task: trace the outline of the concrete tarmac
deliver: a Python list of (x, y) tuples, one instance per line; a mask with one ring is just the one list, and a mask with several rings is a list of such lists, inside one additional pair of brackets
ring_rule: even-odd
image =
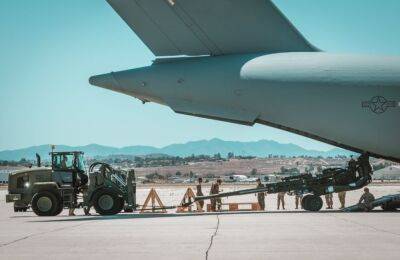
[[(121, 214), (116, 216), (104, 217), (94, 215), (86, 218), (81, 210), (77, 210), (77, 217), (67, 217), (67, 209), (58, 217), (37, 217), (32, 212), (14, 213), (11, 205), (4, 202), (5, 190), (0, 192), (0, 259), (207, 259), (230, 259), (400, 259), (400, 214), (377, 211), (369, 213), (344, 213), (337, 211), (324, 211), (313, 213), (293, 209), (293, 198), (287, 199), (287, 211), (271, 209), (266, 212), (257, 212), (188, 214), (182, 215), (171, 212), (164, 214)], [(369, 187), (377, 196), (399, 192), (400, 186), (375, 187)], [(164, 196), (168, 194), (178, 202), (181, 191), (173, 193), (159, 189)], [(349, 201), (354, 201), (360, 196), (361, 190), (347, 194)], [(274, 207), (275, 197), (271, 194), (267, 200), (267, 209)], [(242, 196), (242, 200), (255, 200), (255, 196)], [(139, 189), (138, 193), (145, 193)]]

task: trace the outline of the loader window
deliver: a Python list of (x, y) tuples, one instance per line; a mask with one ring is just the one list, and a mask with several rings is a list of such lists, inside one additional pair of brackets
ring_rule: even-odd
[(77, 155), (75, 165), (77, 169), (84, 172), (85, 170), (85, 166), (84, 159), (82, 154), (78, 154), (80, 155)]
[(53, 166), (55, 169), (62, 170), (69, 170), (73, 169), (73, 166), (74, 158), (73, 154), (58, 154), (60, 155), (55, 155), (53, 158)]

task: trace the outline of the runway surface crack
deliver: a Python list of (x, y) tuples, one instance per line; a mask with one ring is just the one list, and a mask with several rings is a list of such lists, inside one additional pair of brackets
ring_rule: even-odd
[(74, 228), (80, 226), (84, 224), (89, 224), (87, 223), (83, 223), (79, 224), (70, 226), (63, 227), (51, 230), (37, 233), (30, 234), (20, 238), (4, 243), (0, 244), (0, 248), (5, 247), (9, 245), (11, 245), (20, 241), (25, 240), (29, 238), (42, 235), (47, 234), (54, 232), (60, 231), (62, 230)]
[(208, 260), (208, 256), (210, 251), (212, 247), (215, 236), (217, 236), (218, 231), (220, 223), (219, 215), (218, 214), (216, 215), (217, 219), (217, 224), (215, 229), (214, 232), (210, 238), (210, 241), (209, 246), (205, 254), (206, 258), (206, 260)]
[(333, 217), (349, 223), (364, 227), (369, 228), (375, 231), (388, 234), (394, 235), (400, 237), (400, 234), (398, 233), (392, 232), (387, 230), (376, 228), (376, 227), (361, 223), (347, 219), (338, 217), (336, 216), (331, 216)]

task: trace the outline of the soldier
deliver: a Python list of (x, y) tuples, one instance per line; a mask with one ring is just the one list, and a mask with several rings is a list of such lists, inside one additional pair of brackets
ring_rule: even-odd
[[(212, 198), (211, 200), (210, 198), (211, 204), (211, 211), (216, 211), (216, 209), (221, 210), (221, 206), (222, 202), (221, 203), (221, 198)], [(219, 194), (219, 186), (221, 185), (222, 181), (221, 179), (217, 179), (217, 181), (211, 185), (210, 193), (211, 195), (215, 194)]]
[(341, 205), (340, 209), (346, 208), (345, 207), (345, 201), (346, 195), (346, 191), (341, 191), (343, 192), (338, 192), (338, 197)]
[(84, 210), (84, 214), (87, 216), (91, 216), (90, 209), (91, 207), (90, 206), (86, 206), (82, 209)]
[(360, 175), (363, 176), (369, 176), (370, 178), (370, 174), (372, 173), (372, 168), (369, 162), (369, 155), (367, 154), (362, 154), (358, 159), (359, 168), (358, 170)]
[(351, 154), (351, 158), (348, 163), (348, 168), (351, 172), (355, 172), (357, 167), (357, 162), (354, 160), (352, 155)]
[(62, 169), (66, 169), (69, 167), (67, 165), (68, 159), (66, 155), (64, 155), (62, 160), (61, 163), (61, 167)]
[(329, 194), (326, 194), (325, 197), (326, 202), (327, 206), (326, 209), (333, 209), (333, 196), (330, 192)]
[(299, 203), (301, 208), (302, 208), (301, 203), (301, 202), (303, 198), (303, 194), (296, 194), (295, 197), (295, 209), (298, 209)]
[(369, 188), (365, 187), (364, 189), (364, 193), (360, 198), (359, 202), (359, 206), (366, 212), (371, 211), (373, 208), (372, 202), (376, 199), (375, 198), (373, 194), (369, 192)]
[(75, 216), (75, 212), (74, 214), (75, 210), (75, 206), (74, 205), (70, 205), (69, 210), (69, 216)]
[(353, 156), (351, 156), (351, 158), (348, 163), (348, 167), (346, 168), (348, 168), (349, 178), (354, 181), (357, 180), (358, 175), (357, 170), (357, 163), (353, 158)]
[(285, 210), (285, 202), (284, 200), (285, 192), (279, 192), (277, 195), (277, 210), (281, 209), (280, 208), (281, 203), (282, 205), (282, 209)]
[[(265, 198), (266, 192), (260, 192), (256, 194), (259, 206), (260, 206), (260, 210), (264, 211), (265, 209)], [(266, 185), (262, 184), (260, 179), (259, 178), (255, 181), (257, 182), (257, 187), (256, 187), (257, 189), (262, 188), (266, 187), (264, 186)]]
[[(196, 186), (196, 196), (204, 196), (203, 192), (202, 191), (202, 184), (203, 180), (200, 176), (198, 179), (198, 184)], [(203, 200), (199, 200), (198, 203), (200, 204), (198, 204), (200, 208), (198, 208), (198, 211), (203, 211), (204, 202)]]

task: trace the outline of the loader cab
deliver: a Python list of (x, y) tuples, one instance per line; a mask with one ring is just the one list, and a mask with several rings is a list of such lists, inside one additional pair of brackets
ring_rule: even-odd
[(71, 184), (75, 186), (81, 186), (87, 184), (88, 178), (85, 172), (85, 167), (83, 155), (85, 153), (78, 151), (71, 152), (54, 152), (50, 153), (52, 161), (53, 179), (58, 183), (62, 185), (67, 184)]
[(72, 172), (73, 171), (78, 171), (85, 172), (84, 161), (83, 156), (83, 152), (53, 152), (49, 154), (51, 154), (52, 162), (52, 167), (53, 171), (68, 171)]

